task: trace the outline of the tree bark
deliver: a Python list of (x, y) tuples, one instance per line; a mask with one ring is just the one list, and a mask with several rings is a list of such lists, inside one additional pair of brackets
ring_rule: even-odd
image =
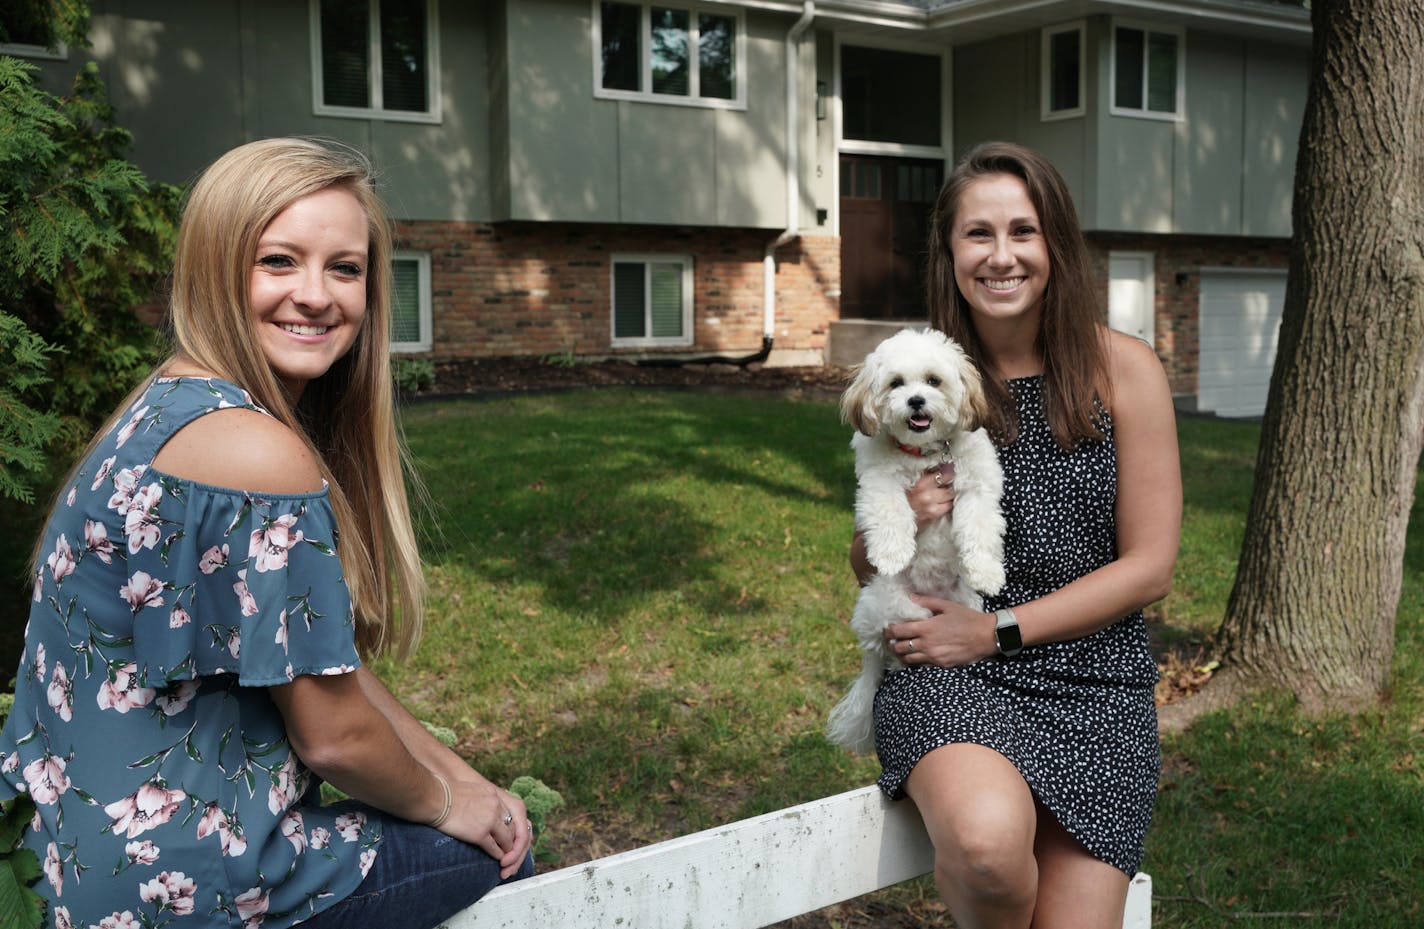
[(1252, 499), (1238, 573), (1219, 634), (1227, 690), (1264, 685), (1288, 687), (1310, 711), (1357, 708), (1377, 699), (1389, 682), (1407, 527), (1424, 433), (1424, 4), (1417, 0), (1314, 0), (1311, 81), (1299, 145), (1294, 192), (1292, 249), (1278, 349), (1265, 415)]

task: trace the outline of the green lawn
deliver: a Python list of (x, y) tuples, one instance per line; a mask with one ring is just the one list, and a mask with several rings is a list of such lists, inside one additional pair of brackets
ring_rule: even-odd
[[(462, 753), (498, 782), (533, 773), (564, 794), (569, 806), (551, 816), (550, 846), (566, 864), (864, 785), (879, 771), (874, 760), (849, 756), (822, 738), (824, 716), (858, 669), (858, 654), (846, 624), (856, 590), (846, 563), (854, 485), (848, 433), (832, 404), (693, 392), (594, 391), (483, 402), (431, 402), (407, 410), (406, 430), (433, 502), (427, 547), (432, 593), (428, 632), (417, 657), (378, 668), (418, 715), (456, 731)], [(1218, 926), (1253, 913), (1273, 925), (1394, 926), (1424, 923), (1424, 703), (1419, 660), (1424, 561), (1417, 529), (1410, 540), (1393, 691), (1385, 705), (1359, 716), (1308, 720), (1277, 699), (1204, 720), (1185, 736), (1168, 738), (1162, 791), (1145, 869), (1154, 875), (1158, 929)], [(1187, 507), (1176, 588), (1162, 607), (1161, 640), (1169, 644), (1204, 642), (1215, 627), (1229, 592), (1249, 494), (1258, 430), (1250, 425), (1184, 418), (1181, 427)], [(948, 924), (922, 901), (933, 894), (922, 883), (876, 895), (894, 907), (914, 907), (923, 925)]]

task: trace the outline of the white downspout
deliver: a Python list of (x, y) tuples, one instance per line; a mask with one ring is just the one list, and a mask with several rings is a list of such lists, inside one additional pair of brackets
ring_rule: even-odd
[(799, 235), (800, 191), (798, 94), (799, 41), (815, 16), (815, 0), (804, 0), (803, 11), (788, 33), (785, 41), (787, 138), (786, 177), (787, 216), (786, 228), (766, 248), (763, 261), (764, 293), (764, 344), (769, 346), (774, 338), (776, 309), (775, 288), (776, 263), (774, 255), (775, 249)]

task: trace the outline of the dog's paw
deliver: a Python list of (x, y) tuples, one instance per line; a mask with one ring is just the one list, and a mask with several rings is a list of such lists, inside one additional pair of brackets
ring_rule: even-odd
[(897, 574), (905, 570), (910, 564), (916, 554), (916, 546), (913, 538), (904, 538), (896, 534), (881, 534), (877, 536), (866, 535), (866, 557), (879, 573), (887, 575)]
[(1000, 593), (1006, 581), (1004, 566), (1000, 562), (990, 561), (982, 564), (974, 564), (966, 565), (963, 580), (972, 589), (978, 593), (991, 596)]

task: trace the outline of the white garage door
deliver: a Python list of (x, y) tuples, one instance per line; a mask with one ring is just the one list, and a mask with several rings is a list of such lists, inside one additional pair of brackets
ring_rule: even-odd
[(1276, 350), (1286, 282), (1285, 270), (1202, 269), (1201, 273), (1198, 408), (1225, 416), (1258, 416), (1264, 412)]

